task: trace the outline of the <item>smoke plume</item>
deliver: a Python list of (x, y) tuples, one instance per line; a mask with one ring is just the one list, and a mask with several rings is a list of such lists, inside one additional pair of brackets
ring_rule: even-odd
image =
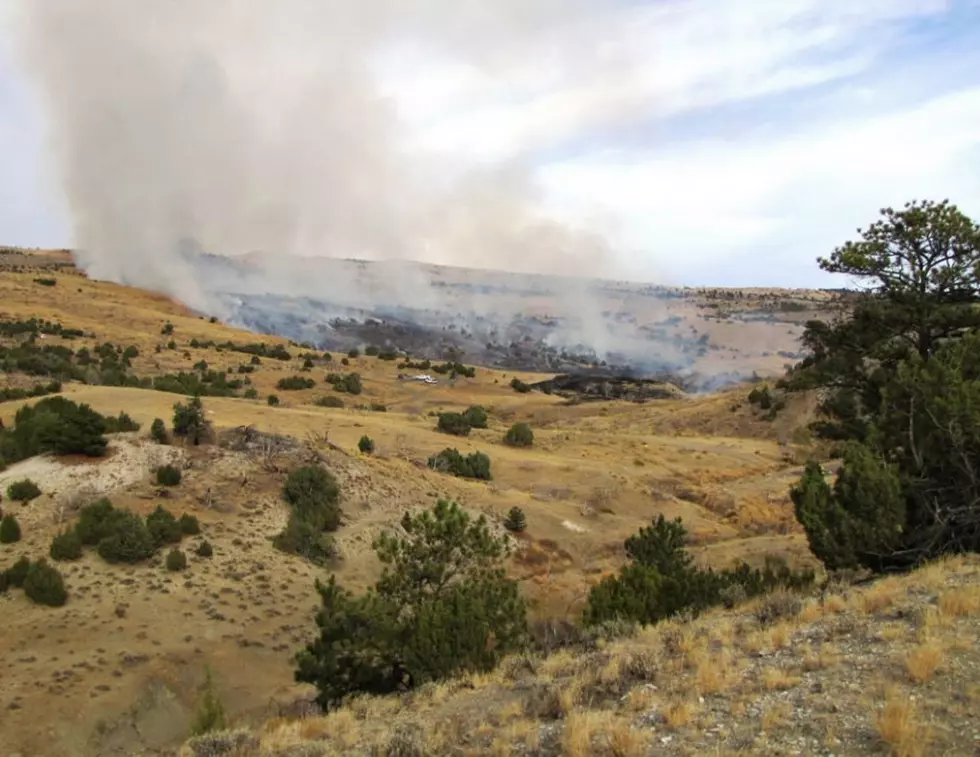
[[(222, 282), (205, 281), (182, 253), (189, 244), (210, 253), (234, 255), (255, 251), (280, 255), (416, 260), (457, 265), (592, 276), (604, 270), (609, 252), (603, 238), (562, 225), (539, 212), (540, 197), (521, 155), (477, 168), (412, 144), (395, 101), (383, 91), (377, 71), (398, 50), (420, 50), (474, 66), (505, 81), (542, 54), (560, 70), (574, 71), (575, 55), (548, 31), (586, 5), (582, 0), (417, 0), (252, 0), (22, 0), (18, 20), (23, 57), (47, 110), (52, 152), (62, 178), (81, 264), (93, 276), (165, 291), (201, 308)], [(292, 278), (295, 294), (315, 294), (330, 283)], [(274, 265), (258, 279), (277, 287)]]

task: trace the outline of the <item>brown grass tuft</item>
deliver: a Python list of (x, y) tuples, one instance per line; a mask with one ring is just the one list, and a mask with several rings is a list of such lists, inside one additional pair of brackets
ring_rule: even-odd
[(948, 618), (956, 618), (980, 613), (980, 586), (971, 586), (950, 590), (942, 593), (939, 598), (938, 605), (940, 614)]
[(926, 754), (930, 739), (929, 729), (919, 721), (913, 703), (909, 698), (893, 688), (887, 695), (884, 707), (878, 712), (875, 725), (879, 737), (889, 749), (893, 757), (920, 757)]
[(767, 668), (763, 674), (763, 684), (766, 690), (771, 691), (781, 691), (790, 689), (799, 684), (802, 680), (797, 676), (793, 675), (789, 672), (780, 668)]
[(668, 729), (673, 730), (677, 730), (689, 724), (693, 719), (697, 711), (697, 707), (692, 701), (683, 701), (670, 706), (664, 713), (665, 723)]
[(943, 662), (943, 648), (939, 642), (934, 640), (923, 643), (910, 652), (905, 662), (909, 676), (914, 683), (921, 684), (930, 681)]

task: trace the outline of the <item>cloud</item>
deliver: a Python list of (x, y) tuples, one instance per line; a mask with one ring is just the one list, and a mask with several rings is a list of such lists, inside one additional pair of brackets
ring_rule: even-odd
[[(45, 118), (66, 191), (76, 244), (110, 251), (105, 275), (167, 277), (166, 253), (181, 236), (194, 236), (211, 249), (234, 253), (259, 248), (303, 254), (426, 259), (437, 262), (640, 278), (670, 283), (827, 285), (812, 261), (873, 219), (876, 208), (916, 197), (949, 197), (976, 215), (979, 210), (980, 53), (973, 49), (980, 9), (970, 0), (659, 0), (469, 0), (259, 1), (246, 12), (233, 0), (156, 2), (153, 13), (120, 0), (21, 0), (8, 33), (22, 41), (27, 79), (45, 98)], [(1, 145), (42, 169), (45, 151), (29, 133), (31, 119), (0, 110)], [(38, 217), (57, 230), (63, 216), (55, 191), (39, 190), (45, 201), (29, 221), (0, 210), (0, 223), (16, 237), (39, 235)], [(14, 80), (0, 71), (0, 95)], [(32, 107), (23, 97), (13, 103), (19, 113)]]

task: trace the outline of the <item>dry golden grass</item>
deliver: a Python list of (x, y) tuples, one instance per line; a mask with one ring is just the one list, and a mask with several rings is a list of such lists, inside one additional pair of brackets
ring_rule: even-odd
[(769, 707), (763, 714), (761, 721), (761, 728), (764, 732), (768, 733), (783, 725), (787, 722), (791, 709), (786, 703), (776, 703)]
[(614, 757), (640, 757), (648, 753), (650, 742), (650, 737), (648, 733), (632, 726), (628, 721), (621, 719), (614, 719), (606, 726), (605, 733), (609, 749)]
[(931, 737), (930, 730), (919, 720), (914, 704), (909, 697), (895, 688), (888, 692), (883, 708), (876, 714), (875, 727), (880, 739), (888, 748), (893, 757), (922, 757), (927, 754)]
[(663, 714), (666, 727), (671, 730), (678, 730), (690, 724), (696, 715), (698, 708), (696, 703), (689, 700), (685, 700), (673, 704), (665, 710)]
[(561, 738), (563, 753), (571, 757), (587, 757), (592, 754), (592, 745), (599, 718), (598, 713), (576, 710), (569, 713), (565, 720)]
[(771, 691), (785, 691), (798, 685), (801, 681), (800, 677), (795, 675), (788, 671), (781, 668), (767, 668), (763, 674), (763, 685), (766, 690)]
[(945, 591), (940, 594), (938, 604), (939, 611), (945, 618), (957, 618), (980, 613), (980, 587), (972, 586)]
[(869, 614), (877, 614), (893, 606), (900, 593), (902, 593), (901, 587), (894, 580), (884, 580), (868, 591), (861, 593), (855, 597), (856, 609), (860, 609)]
[(734, 680), (731, 657), (726, 651), (710, 655), (705, 652), (695, 665), (695, 684), (698, 692), (704, 695), (718, 694), (728, 689)]
[(943, 661), (944, 651), (942, 645), (937, 641), (933, 640), (920, 645), (911, 651), (906, 658), (905, 665), (909, 676), (914, 683), (921, 684), (931, 680), (940, 667)]
[(825, 612), (838, 614), (843, 612), (847, 609), (848, 605), (845, 599), (839, 595), (834, 594), (827, 597), (823, 604), (824, 610)]

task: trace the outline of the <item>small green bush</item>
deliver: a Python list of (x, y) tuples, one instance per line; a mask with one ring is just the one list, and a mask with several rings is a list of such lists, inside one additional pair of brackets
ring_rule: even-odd
[(504, 521), (504, 525), (510, 532), (519, 533), (526, 531), (526, 516), (522, 509), (518, 507), (512, 507)]
[(472, 406), (463, 413), (463, 418), (470, 427), (480, 429), (485, 429), (488, 425), (488, 416), (486, 410), (480, 406)]
[(156, 480), (159, 485), (169, 487), (173, 487), (179, 485), (182, 479), (182, 474), (179, 468), (169, 464), (157, 468), (156, 473)]
[(150, 436), (153, 441), (159, 444), (167, 444), (169, 439), (164, 421), (157, 417), (152, 423), (150, 429)]
[(439, 413), (438, 418), (437, 429), (442, 432), (452, 435), (461, 436), (468, 436), (470, 432), (471, 427), (463, 414), (455, 412), (448, 412), (444, 413)]
[(196, 549), (196, 553), (199, 557), (208, 558), (212, 557), (213, 553), (213, 548), (209, 541), (204, 540)]
[(366, 435), (363, 435), (359, 441), (358, 446), (361, 453), (370, 454), (374, 452), (375, 446), (374, 441)]
[(243, 396), (247, 399), (257, 399), (258, 393), (256, 389), (251, 387), (246, 389)]
[(10, 500), (26, 503), (40, 496), (42, 492), (36, 483), (29, 479), (24, 479), (10, 484), (7, 489), (7, 494)]
[(160, 547), (166, 544), (179, 543), (183, 534), (181, 525), (172, 513), (158, 505), (154, 512), (146, 517), (146, 526), (155, 546)]
[(27, 556), (21, 556), (13, 565), (4, 572), (4, 574), (9, 585), (17, 588), (21, 588), (25, 581), (31, 566), (31, 562)]
[(203, 405), (199, 395), (190, 398), (187, 404), (178, 403), (174, 405), (173, 430), (175, 434), (185, 438), (194, 445), (198, 445), (203, 441), (206, 434), (207, 427)]
[(74, 528), (57, 534), (53, 539), (49, 550), (49, 554), (52, 559), (58, 561), (73, 561), (81, 558), (82, 554), (82, 542)]
[(280, 400), (278, 396), (274, 394), (270, 394), (267, 398), (267, 404), (272, 407), (278, 406), (280, 404)]
[(141, 425), (125, 412), (120, 412), (117, 417), (109, 417), (105, 418), (106, 433), (119, 433), (140, 431)]
[(201, 529), (200, 524), (196, 516), (188, 513), (185, 513), (181, 515), (179, 522), (182, 534), (187, 535), (197, 535), (201, 533)]
[(343, 400), (333, 395), (328, 395), (330, 396), (319, 397), (313, 402), (316, 406), (328, 408), (344, 408), (345, 406)]
[(106, 562), (135, 564), (151, 557), (157, 548), (144, 520), (136, 514), (126, 510), (117, 510), (109, 522), (109, 533), (98, 542), (97, 552)]
[(106, 497), (81, 508), (75, 530), (82, 544), (90, 546), (95, 546), (109, 534), (114, 520), (118, 518), (121, 511), (115, 509)]
[(167, 570), (173, 572), (183, 571), (187, 566), (187, 560), (185, 554), (180, 550), (174, 547), (167, 555), (165, 563)]
[(429, 458), (428, 465), (431, 469), (463, 478), (471, 478), (483, 480), (491, 480), (490, 459), (486, 454), (479, 452), (472, 453), (464, 457), (454, 448), (447, 448), (438, 454)]
[(20, 541), (22, 535), (20, 526), (15, 517), (11, 514), (6, 514), (0, 521), (0, 544), (12, 544)]
[(531, 390), (531, 386), (528, 384), (515, 377), (514, 377), (510, 383), (510, 385), (516, 392), (521, 393), (529, 393)]
[(533, 432), (530, 426), (526, 423), (517, 423), (510, 428), (505, 435), (503, 441), (507, 446), (527, 448), (533, 446)]
[(295, 391), (313, 388), (317, 384), (312, 378), (301, 376), (293, 376), (280, 379), (277, 383), (277, 388), (281, 391)]
[(26, 596), (34, 603), (48, 606), (57, 607), (63, 606), (67, 600), (67, 593), (62, 576), (57, 569), (43, 559), (31, 564), (24, 581), (23, 588)]

